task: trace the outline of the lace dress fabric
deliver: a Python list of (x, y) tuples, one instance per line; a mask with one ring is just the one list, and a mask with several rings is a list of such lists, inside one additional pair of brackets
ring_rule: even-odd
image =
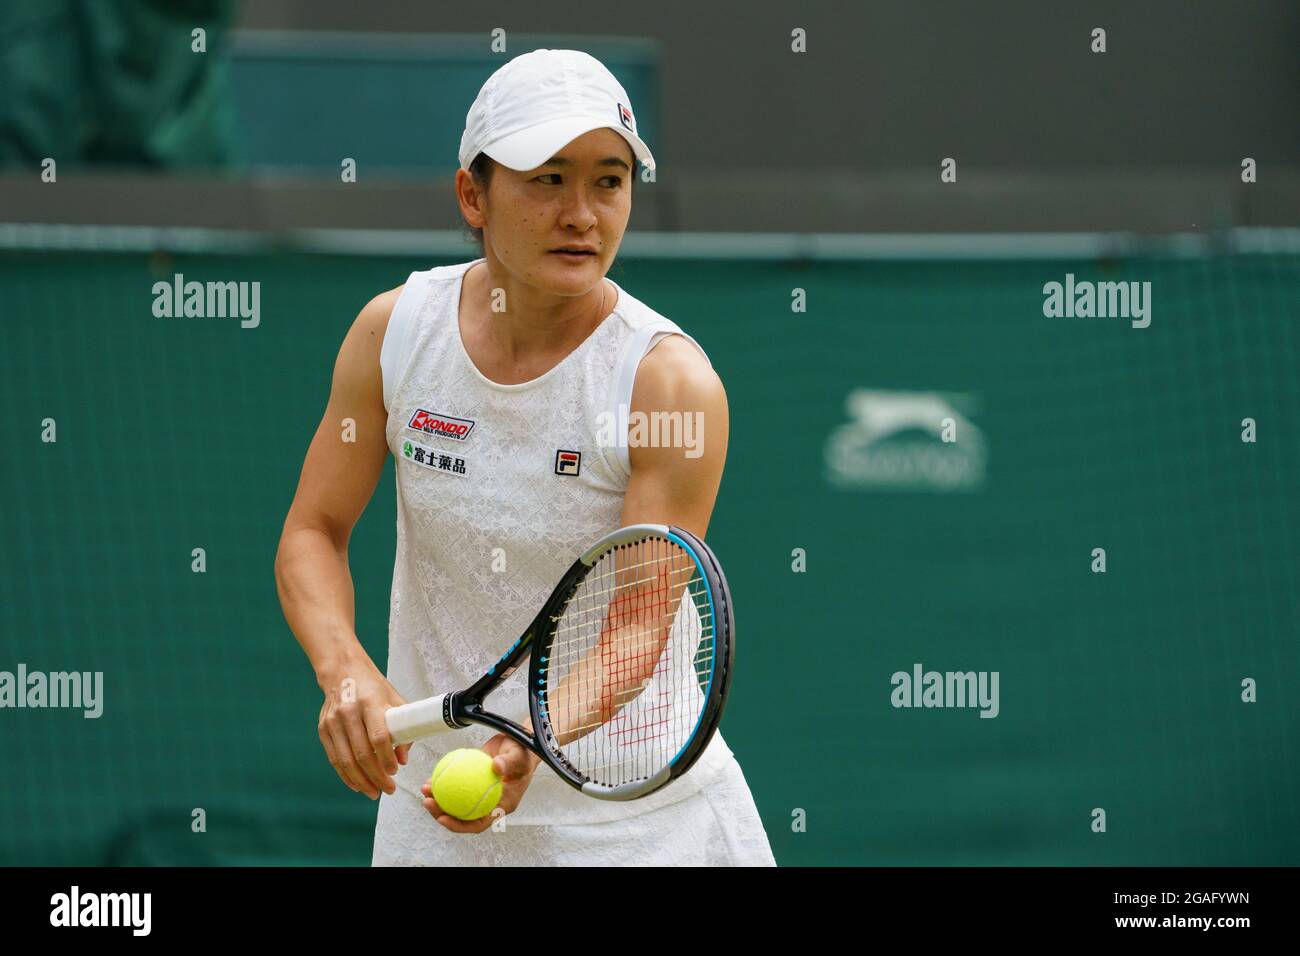
[[(391, 319), (384, 346), (385, 395), (389, 404), (387, 435), (397, 468), (397, 547), (390, 608), (388, 678), (408, 701), (469, 686), (525, 628), (571, 562), (595, 540), (618, 527), (627, 478), (613, 450), (598, 444), (602, 412), (611, 412), (620, 362), (639, 362), (626, 346), (649, 327), (680, 330), (621, 289), (614, 310), (582, 344), (542, 377), (514, 386), (489, 381), (474, 367), (461, 342), (458, 320), (461, 279), (473, 262), (412, 274)], [(719, 733), (689, 773), (652, 796), (625, 802), (597, 801), (571, 788), (542, 764), (517, 810), (482, 835), (447, 832), (424, 810), (419, 789), (443, 754), (455, 748), (481, 746), (494, 732), (478, 727), (417, 741), (396, 777), (397, 793), (380, 796), (372, 860), (377, 865), (558, 865), (644, 863), (774, 865), (770, 849), (742, 770)], [(490, 709), (519, 723), (528, 715), (524, 668), (489, 697)], [(474, 423), (464, 440), (415, 427), (430, 416)], [(555, 460), (559, 450), (581, 453), (578, 474), (560, 474)]]

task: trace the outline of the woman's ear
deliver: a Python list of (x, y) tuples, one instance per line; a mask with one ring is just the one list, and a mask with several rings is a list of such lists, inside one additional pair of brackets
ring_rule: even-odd
[(455, 189), (462, 216), (469, 227), (480, 230), (485, 225), (486, 191), (480, 188), (470, 173), (462, 168), (456, 171)]

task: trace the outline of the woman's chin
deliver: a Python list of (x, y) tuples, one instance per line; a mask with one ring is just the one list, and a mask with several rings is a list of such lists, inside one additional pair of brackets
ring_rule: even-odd
[(548, 266), (546, 273), (552, 280), (557, 292), (563, 289), (574, 294), (579, 294), (588, 290), (603, 276), (599, 257), (592, 255), (576, 259), (553, 253), (547, 253)]

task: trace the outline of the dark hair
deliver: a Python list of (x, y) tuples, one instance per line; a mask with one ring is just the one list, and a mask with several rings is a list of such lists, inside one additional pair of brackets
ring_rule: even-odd
[[(471, 163), (468, 171), (479, 189), (485, 194), (489, 187), (497, 163), (484, 152), (480, 152)], [(475, 227), (471, 227), (465, 222), (465, 227), (472, 240), (479, 248), (481, 257), (483, 251), (483, 229)], [(630, 181), (629, 189), (633, 189), (638, 173), (638, 162), (634, 155), (632, 161), (632, 170), (629, 177)]]

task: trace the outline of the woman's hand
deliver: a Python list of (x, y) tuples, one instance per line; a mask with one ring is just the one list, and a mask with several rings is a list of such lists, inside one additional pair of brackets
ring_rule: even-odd
[(390, 794), (396, 791), (392, 776), (408, 759), (409, 744), (393, 746), (385, 718), (388, 709), (406, 702), (367, 656), (361, 654), (318, 679), (325, 695), (318, 724), (318, 732), (329, 761), (346, 785), (374, 800), (381, 789)]
[[(529, 785), (540, 759), (512, 738), (503, 734), (496, 734), (480, 748), (494, 758), (492, 767), (502, 778), (502, 793), (497, 807), (507, 814), (516, 809)], [(424, 796), (423, 805), (435, 819), (447, 829), (459, 833), (480, 833), (488, 829), (499, 815), (496, 810), (476, 820), (464, 821), (451, 816), (441, 809), (433, 798), (430, 785), (426, 780), (421, 789)]]

